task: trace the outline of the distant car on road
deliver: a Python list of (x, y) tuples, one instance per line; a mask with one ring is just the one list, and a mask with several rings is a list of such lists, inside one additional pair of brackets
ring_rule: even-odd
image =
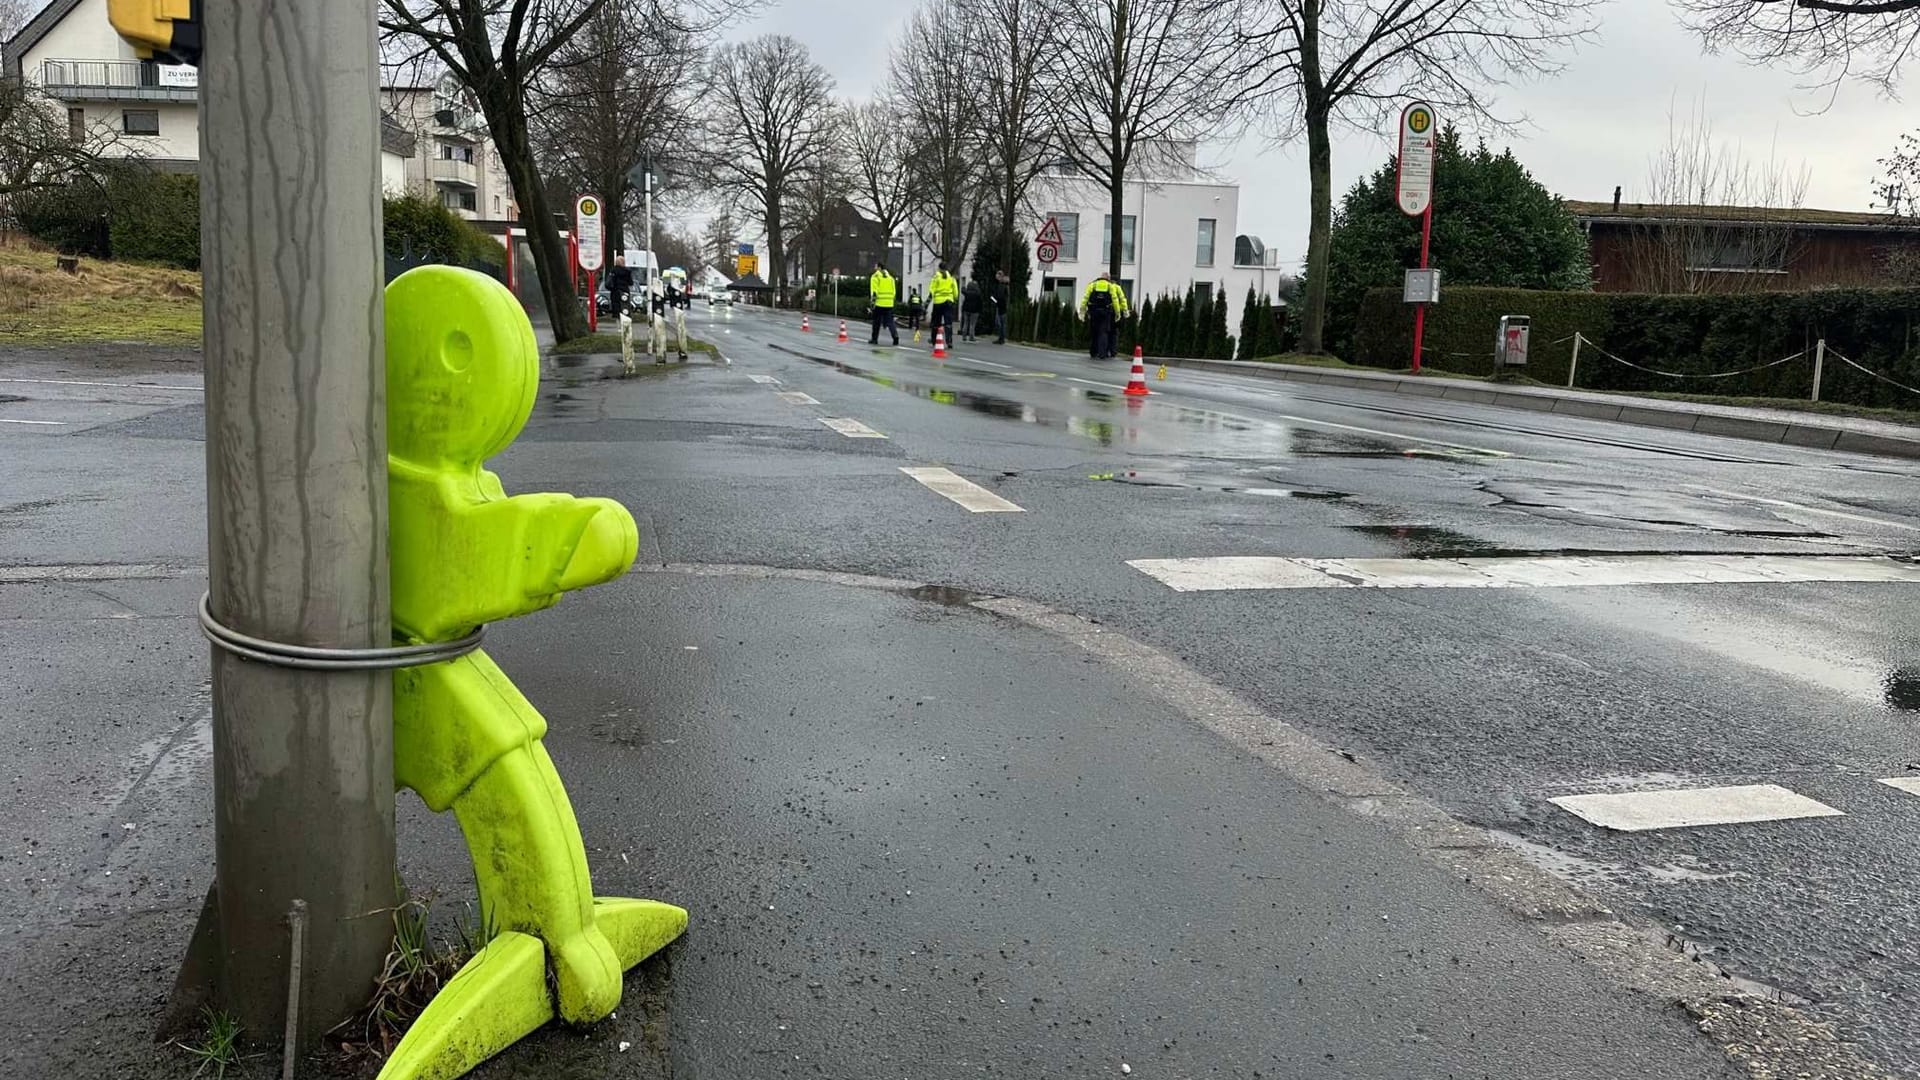
[(715, 287), (708, 290), (706, 296), (710, 306), (720, 304), (733, 305), (733, 297), (727, 289)]

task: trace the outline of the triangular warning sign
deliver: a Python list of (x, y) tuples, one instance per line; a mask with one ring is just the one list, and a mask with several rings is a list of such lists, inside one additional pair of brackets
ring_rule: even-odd
[(1049, 217), (1035, 239), (1035, 244), (1049, 244), (1057, 246), (1063, 244), (1061, 232), (1056, 219)]

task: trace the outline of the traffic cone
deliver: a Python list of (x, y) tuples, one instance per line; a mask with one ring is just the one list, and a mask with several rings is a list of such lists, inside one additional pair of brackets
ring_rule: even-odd
[(808, 314), (804, 312), (800, 329), (803, 332), (810, 332), (811, 329)]
[(945, 359), (947, 355), (943, 328), (936, 330), (934, 338), (932, 357), (938, 359)]
[(1127, 396), (1145, 396), (1151, 393), (1146, 384), (1142, 348), (1136, 345), (1129, 382), (1124, 391)]
[(837, 343), (846, 343), (849, 341), (846, 322), (841, 319), (837, 339)]

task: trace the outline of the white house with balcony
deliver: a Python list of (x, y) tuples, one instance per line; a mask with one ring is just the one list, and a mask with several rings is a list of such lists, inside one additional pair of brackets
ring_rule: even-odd
[[(1141, 153), (1141, 179), (1129, 179), (1124, 186), (1120, 230), (1122, 248), (1120, 283), (1136, 307), (1141, 299), (1171, 293), (1183, 296), (1192, 286), (1226, 287), (1229, 304), (1229, 333), (1237, 333), (1247, 290), (1270, 291), (1280, 280), (1257, 238), (1239, 235), (1239, 184), (1207, 175), (1197, 167), (1197, 143), (1167, 143), (1159, 153)], [(1062, 163), (1034, 178), (1026, 195), (1026, 212), (1017, 227), (1031, 246), (1049, 218), (1056, 223), (1061, 235), (1057, 260), (1050, 268), (1035, 261), (1028, 291), (1032, 298), (1054, 294), (1077, 304), (1083, 289), (1106, 268), (1113, 224), (1107, 186)], [(934, 252), (911, 240), (907, 244), (904, 285), (925, 290), (938, 258)], [(954, 272), (963, 276), (971, 265), (972, 252), (965, 252)]]
[(66, 107), (69, 129), (76, 140), (99, 139), (110, 153), (141, 157), (160, 167), (191, 171), (198, 159), (197, 70), (191, 67), (163, 65), (139, 59), (108, 22), (107, 0), (50, 0), (0, 51), (0, 75), (38, 85)]
[(467, 219), (517, 220), (518, 215), (502, 160), (467, 92), (450, 75), (418, 83), (394, 83), (381, 87), (381, 113), (415, 137), (416, 152), (402, 171), (406, 188), (429, 195)]

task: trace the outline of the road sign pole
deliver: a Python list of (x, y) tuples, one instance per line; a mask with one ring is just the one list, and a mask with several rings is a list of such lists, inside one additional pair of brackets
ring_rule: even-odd
[[(1424, 301), (1415, 305), (1411, 371), (1416, 375), (1421, 371), (1424, 331), (1424, 318), (1427, 305)], [(1433, 210), (1430, 202), (1422, 216), (1422, 235), (1420, 259), (1420, 269), (1425, 270), (1429, 268), (1431, 229)]]
[[(212, 620), (268, 643), (330, 648), (391, 646), (388, 540), (375, 0), (204, 0), (200, 109), (209, 605)], [(215, 647), (211, 662), (216, 878), (176, 987), (171, 1015), (190, 1017), (206, 998), (237, 1020), (249, 1039), (270, 1039), (284, 1029), (290, 1006), (291, 914), (297, 900), (307, 907), (295, 1043), (300, 1050), (366, 1004), (392, 940), (395, 872), (391, 675), (381, 670), (316, 671), (262, 662)]]
[(586, 273), (586, 288), (588, 299), (588, 325), (590, 333), (597, 333), (597, 295), (596, 272), (590, 268)]

